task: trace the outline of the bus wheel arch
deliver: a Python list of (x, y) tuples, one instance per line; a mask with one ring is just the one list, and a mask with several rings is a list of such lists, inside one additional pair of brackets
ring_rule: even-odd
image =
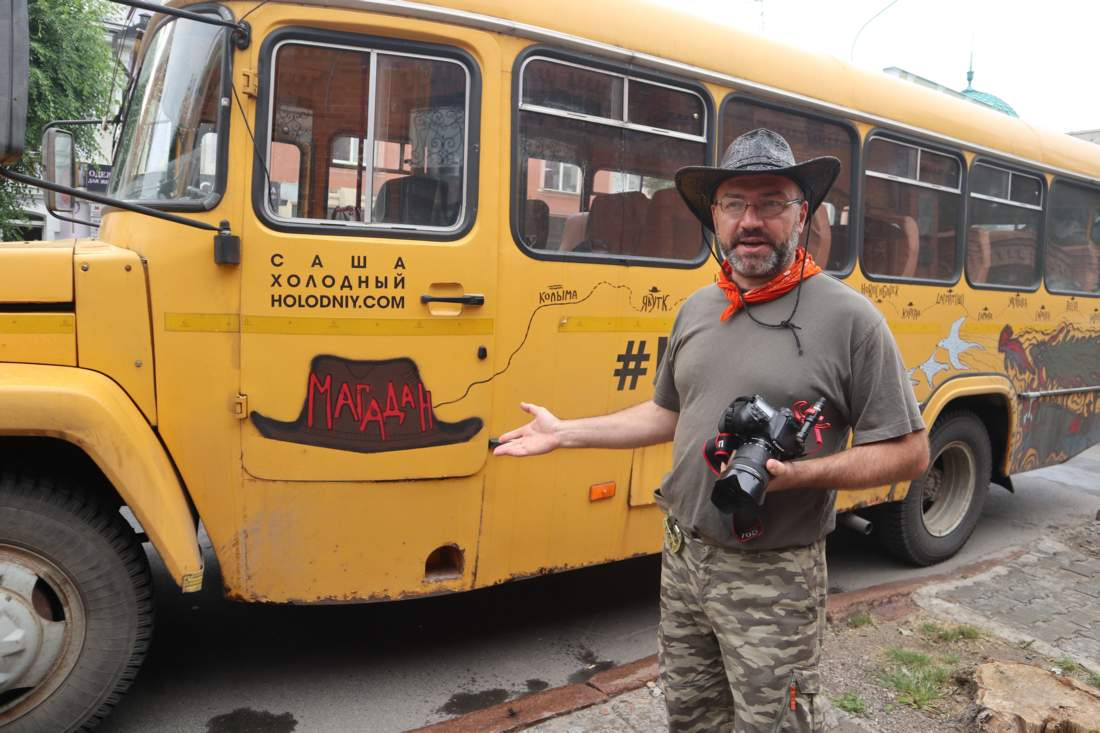
[[(11, 442), (56, 439), (56, 443), (69, 444), (96, 467), (95, 475), (102, 475), (105, 486), (94, 487), (82, 481), (81, 490), (95, 489), (128, 506), (152, 542), (170, 575), (185, 593), (200, 590), (203, 576), (202, 554), (199, 548), (194, 510), (182, 481), (157, 433), (125, 392), (106, 376), (86, 369), (32, 364), (0, 364), (0, 446)], [(56, 471), (58, 465), (46, 459), (45, 468)]]
[(927, 424), (932, 425), (943, 415), (952, 410), (963, 410), (972, 413), (980, 419), (988, 435), (991, 449), (991, 482), (1013, 491), (1008, 476), (1009, 463), (1011, 456), (1011, 429), (1014, 424), (1015, 416), (1013, 397), (1011, 393), (998, 391), (980, 394), (964, 395), (953, 398), (940, 409), (936, 415), (926, 416)]
[(125, 500), (88, 453), (74, 443), (61, 438), (45, 436), (0, 435), (0, 472), (6, 467), (18, 466), (23, 471), (64, 477), (68, 489), (88, 494), (91, 499), (103, 506), (117, 509), (125, 505)]

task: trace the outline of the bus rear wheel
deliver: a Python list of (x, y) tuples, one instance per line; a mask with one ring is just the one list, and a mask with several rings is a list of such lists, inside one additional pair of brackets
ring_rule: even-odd
[(937, 420), (930, 434), (930, 465), (924, 475), (914, 480), (904, 500), (883, 505), (878, 510), (876, 520), (880, 540), (887, 550), (897, 558), (921, 566), (931, 565), (949, 559), (965, 544), (978, 522), (989, 489), (992, 461), (990, 440), (982, 421), (973, 413), (963, 410), (952, 410)]
[(7, 733), (89, 730), (97, 725), (131, 684), (146, 653), (152, 629), (152, 592), (148, 561), (130, 526), (116, 510), (76, 491), (59, 488), (55, 480), (18, 469), (0, 468), (0, 636), (4, 641), (0, 663), (0, 727)]

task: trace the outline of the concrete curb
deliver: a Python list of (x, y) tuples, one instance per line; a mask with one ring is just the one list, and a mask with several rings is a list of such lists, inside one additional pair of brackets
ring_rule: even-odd
[(417, 729), (409, 733), (505, 733), (522, 729), (535, 723), (579, 710), (606, 701), (611, 697), (644, 686), (658, 675), (656, 654), (646, 658), (597, 673), (586, 684), (572, 684), (532, 694), (429, 726)]
[[(583, 684), (572, 684), (532, 694), (435, 724), (413, 730), (407, 733), (507, 733), (525, 728), (539, 722), (571, 713), (606, 701), (612, 697), (644, 686), (658, 677), (657, 658), (652, 656), (600, 672)], [(916, 607), (909, 597), (923, 586), (968, 578), (989, 571), (1026, 553), (1025, 548), (1010, 548), (985, 559), (950, 572), (925, 576), (911, 581), (900, 581), (832, 595), (827, 600), (826, 614), (829, 624), (842, 623), (860, 611), (886, 615), (898, 615)]]

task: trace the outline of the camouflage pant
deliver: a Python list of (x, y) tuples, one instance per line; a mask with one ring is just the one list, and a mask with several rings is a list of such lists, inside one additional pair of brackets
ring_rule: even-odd
[(818, 669), (824, 624), (827, 579), (823, 540), (807, 547), (773, 551), (728, 550), (686, 537), (679, 552), (671, 552), (667, 544), (663, 552), (659, 641), (659, 665), (668, 708), (670, 732), (772, 733), (776, 731), (820, 733), (823, 729), (820, 706), (815, 716), (814, 697), (819, 691)]

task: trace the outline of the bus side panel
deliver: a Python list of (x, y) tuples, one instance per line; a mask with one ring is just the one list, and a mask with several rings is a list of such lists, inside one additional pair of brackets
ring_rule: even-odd
[[(1005, 356), (1006, 367), (1019, 393), (1019, 417), (1010, 469), (1013, 474), (1063, 462), (1100, 441), (1100, 393), (1094, 388), (1100, 381), (1100, 331), (1082, 326), (1079, 319), (1065, 317), (1060, 324), (1043, 328), (1024, 326), (1002, 334), (1001, 349)], [(1070, 390), (1092, 385), (1093, 390), (1060, 394), (1040, 394), (1056, 390)]]

